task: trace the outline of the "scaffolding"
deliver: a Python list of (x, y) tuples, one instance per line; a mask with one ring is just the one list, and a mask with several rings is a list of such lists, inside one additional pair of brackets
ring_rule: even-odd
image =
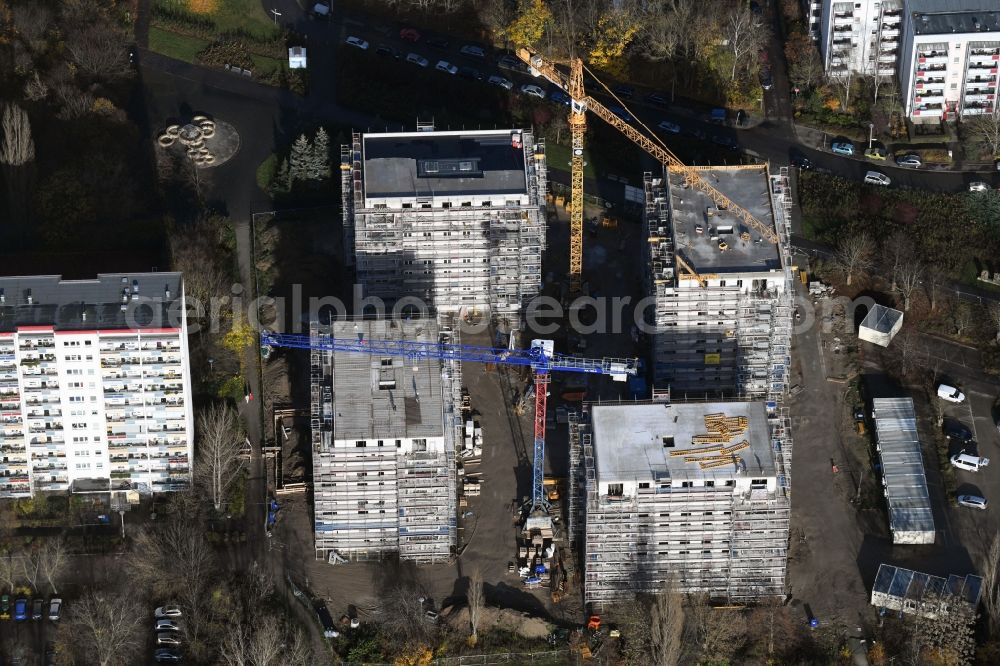
[[(454, 361), (381, 358), (312, 348), (310, 386), (315, 512), (316, 559), (332, 561), (381, 559), (388, 552), (398, 552), (399, 558), (424, 563), (447, 561), (457, 539), (456, 445), (461, 435), (461, 365)], [(451, 323), (424, 319), (337, 320), (330, 325), (310, 323), (310, 335), (316, 342), (323, 336), (345, 337), (359, 333), (375, 339), (421, 340), (442, 343), (458, 342)]]
[[(744, 438), (755, 441), (753, 456), (770, 449), (773, 461), (764, 463), (769, 471), (746, 471), (746, 466), (729, 461), (726, 466), (677, 468), (687, 454), (710, 447), (692, 442), (686, 452), (679, 446), (664, 456), (662, 447), (676, 445), (671, 436), (669, 445), (659, 441), (676, 421), (666, 414), (648, 453), (650, 468), (645, 475), (638, 471), (633, 481), (612, 493), (606, 477), (608, 462), (602, 463), (601, 447), (615, 448), (613, 456), (621, 455), (614, 443), (596, 440), (588, 414), (608, 406), (587, 405), (583, 415), (570, 421), (570, 478), (583, 481), (582, 501), (571, 510), (570, 529), (577, 525), (583, 529), (583, 561), (585, 573), (584, 600), (598, 608), (610, 603), (632, 599), (637, 594), (656, 594), (669, 579), (684, 593), (704, 594), (724, 602), (742, 602), (784, 594), (790, 508), (790, 497), (780, 478), (786, 471), (782, 452), (788, 447), (787, 415), (770, 413), (762, 402), (685, 403), (684, 410), (703, 410), (708, 417), (721, 405), (730, 412), (744, 408), (750, 417), (748, 433), (731, 432), (732, 438), (718, 448), (733, 456), (749, 446)], [(623, 416), (632, 429), (646, 429), (649, 425), (635, 414)], [(645, 403), (620, 404), (617, 409), (634, 410)], [(658, 456), (668, 460), (665, 467), (653, 462)]]
[[(790, 201), (786, 168), (777, 176), (769, 176), (764, 167), (743, 168), (741, 178), (752, 185), (760, 175), (769, 187), (762, 204), (771, 212), (779, 238), (777, 257), (781, 267), (777, 272), (770, 267), (721, 268), (697, 277), (676, 269), (679, 259), (673, 199), (687, 208), (684, 213), (690, 219), (693, 193), (646, 172), (644, 178), (646, 231), (647, 235), (646, 290), (655, 300), (651, 313), (654, 385), (669, 388), (675, 395), (697, 397), (736, 397), (781, 402), (787, 390), (792, 319), (791, 266), (788, 226)], [(720, 225), (722, 212), (707, 206), (688, 240), (704, 243), (702, 235), (711, 233), (712, 225)], [(739, 236), (751, 250), (758, 243), (748, 242), (746, 233)]]
[[(491, 141), (509, 140), (523, 152), (523, 193), (478, 191), (467, 194), (459, 192), (417, 192), (381, 197), (365, 191), (365, 141), (383, 136), (353, 134), (351, 146), (342, 146), (344, 245), (367, 296), (382, 298), (388, 308), (404, 297), (417, 298), (440, 313), (461, 314), (478, 311), (516, 319), (541, 289), (541, 261), (545, 246), (545, 197), (547, 177), (544, 141), (527, 130), (485, 132)], [(421, 141), (433, 141), (435, 136), (456, 134), (424, 132)]]

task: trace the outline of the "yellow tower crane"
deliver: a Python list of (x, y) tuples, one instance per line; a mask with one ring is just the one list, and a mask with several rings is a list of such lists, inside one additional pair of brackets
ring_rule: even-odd
[[(570, 223), (570, 290), (573, 295), (580, 293), (582, 282), (583, 221), (583, 156), (586, 121), (585, 112), (589, 110), (622, 133), (670, 170), (682, 173), (687, 185), (702, 190), (713, 200), (718, 208), (727, 210), (770, 242), (777, 243), (779, 238), (773, 229), (756, 218), (748, 211), (736, 204), (701, 177), (698, 169), (687, 166), (660, 141), (651, 139), (618, 116), (602, 104), (586, 94), (583, 81), (584, 64), (580, 58), (571, 58), (568, 63), (568, 74), (563, 73), (554, 63), (525, 47), (517, 49), (517, 56), (528, 65), (533, 76), (541, 76), (566, 91), (572, 101), (568, 120), (572, 141)], [(684, 269), (704, 287), (707, 282), (685, 263)], [(648, 133), (655, 136), (646, 126), (638, 122)], [(614, 95), (601, 83), (607, 93)]]

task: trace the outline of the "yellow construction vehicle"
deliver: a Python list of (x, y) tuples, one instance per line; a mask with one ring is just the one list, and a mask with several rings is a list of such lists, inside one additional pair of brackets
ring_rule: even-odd
[[(568, 93), (572, 101), (568, 121), (571, 134), (570, 263), (569, 274), (571, 295), (579, 295), (582, 287), (584, 140), (586, 128), (586, 111), (591, 111), (618, 130), (669, 169), (683, 174), (686, 185), (700, 189), (714, 201), (718, 209), (725, 209), (773, 243), (779, 242), (775, 231), (717, 190), (699, 175), (701, 168), (686, 165), (668, 149), (659, 138), (651, 139), (595, 99), (587, 95), (584, 86), (584, 63), (578, 56), (568, 61), (568, 74), (561, 71), (554, 63), (525, 47), (517, 48), (517, 56), (527, 64), (532, 75), (541, 76)], [(626, 105), (588, 69), (588, 74), (627, 111)], [(705, 281), (688, 267), (687, 271), (705, 287)], [(636, 120), (650, 136), (657, 136), (643, 124)]]
[(564, 480), (559, 478), (546, 477), (543, 481), (547, 499), (551, 502), (554, 502), (560, 500), (560, 488)]

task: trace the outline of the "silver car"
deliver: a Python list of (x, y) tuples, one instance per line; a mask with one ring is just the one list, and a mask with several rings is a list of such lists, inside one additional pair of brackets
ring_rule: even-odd
[(986, 509), (988, 505), (988, 502), (986, 498), (974, 495), (959, 495), (957, 498), (957, 503), (961, 506), (982, 510)]
[(896, 159), (897, 166), (903, 167), (918, 168), (922, 166), (922, 162), (918, 155), (913, 154), (909, 154)]
[(867, 184), (886, 186), (890, 185), (891, 181), (889, 177), (877, 171), (868, 171), (864, 178), (864, 182)]

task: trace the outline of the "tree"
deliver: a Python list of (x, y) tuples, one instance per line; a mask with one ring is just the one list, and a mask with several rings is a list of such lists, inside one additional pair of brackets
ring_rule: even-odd
[(658, 594), (654, 597), (650, 614), (651, 646), (654, 666), (674, 666), (680, 662), (683, 646), (683, 637), (685, 622), (684, 601), (683, 596), (677, 589), (674, 580), (668, 580)]
[(241, 454), (243, 434), (238, 415), (232, 407), (224, 404), (214, 404), (200, 412), (198, 420), (199, 443), (198, 450), (198, 468), (202, 483), (206, 486), (209, 496), (216, 511), (221, 511), (229, 490), (245, 466), (245, 460)]
[(15, 555), (11, 550), (0, 555), (0, 585), (2, 585), (4, 590), (11, 590), (15, 588), (21, 580), (20, 568), (20, 562), (15, 559)]
[(141, 644), (140, 625), (146, 616), (137, 596), (129, 592), (106, 593), (94, 591), (86, 594), (68, 607), (66, 620), (60, 630), (60, 641), (68, 654), (77, 650), (82, 661), (76, 663), (95, 663), (101, 666), (113, 666), (138, 663), (137, 651)]
[(1000, 155), (1000, 106), (991, 113), (986, 113), (975, 115), (963, 120), (965, 134), (971, 145), (979, 147), (984, 152), (988, 153), (991, 159)]
[(190, 224), (178, 225), (170, 230), (169, 241), (172, 269), (183, 274), (185, 295), (188, 302), (197, 304), (207, 309), (213, 300), (228, 296), (232, 279), (232, 270), (226, 265), (227, 254), (221, 242), (221, 227), (219, 218), (201, 217)]
[(76, 25), (67, 35), (66, 49), (73, 61), (83, 72), (96, 77), (118, 77), (130, 71), (126, 36), (109, 21), (102, 16), (95, 20)]
[(915, 249), (911, 239), (911, 235), (901, 230), (897, 230), (882, 244), (883, 255), (889, 258), (889, 270), (892, 281), (890, 287), (890, 291), (896, 291), (897, 273), (900, 267), (905, 263), (912, 261)]
[(982, 569), (983, 575), (982, 602), (987, 614), (987, 618), (991, 635), (996, 636), (1000, 629), (1000, 533), (995, 533), (988, 549), (984, 565)]
[(515, 17), (512, 4), (506, 0), (485, 0), (478, 5), (478, 14), (484, 24), (497, 36), (503, 35)]
[(626, 50), (639, 29), (636, 20), (628, 13), (621, 10), (612, 10), (601, 17), (598, 27), (597, 39), (589, 55), (590, 64), (601, 69), (609, 72), (620, 78), (625, 78), (627, 74), (627, 62), (624, 56)]
[(683, 32), (686, 24), (681, 15), (688, 14), (693, 5), (686, 2), (672, 2), (663, 6), (657, 3), (642, 4), (636, 44), (641, 53), (648, 59), (654, 62), (668, 60), (674, 57), (683, 41)]
[(311, 150), (312, 154), (312, 179), (324, 181), (330, 178), (331, 174), (330, 143), (328, 134), (322, 126), (317, 131)]
[(954, 305), (951, 314), (956, 336), (960, 338), (972, 323), (973, 319), (973, 314), (971, 305), (963, 301), (957, 300)]
[(541, 39), (552, 18), (552, 13), (543, 0), (519, 0), (516, 18), (508, 25), (505, 32), (508, 39), (516, 45), (521, 46), (533, 46)]
[(836, 95), (840, 110), (845, 113), (849, 111), (854, 90), (853, 86), (855, 74), (850, 68), (841, 75), (832, 75), (827, 78), (828, 83)]
[(401, 651), (404, 646), (424, 645), (431, 633), (431, 624), (426, 621), (422, 597), (418, 589), (401, 584), (389, 588), (380, 600), (376, 612), (383, 635), (388, 638), (394, 650)]
[(947, 280), (948, 268), (939, 262), (931, 262), (927, 264), (925, 284), (931, 311), (935, 311), (937, 309), (941, 288)]
[(749, 4), (737, 3), (726, 13), (723, 28), (723, 34), (728, 43), (728, 48), (733, 58), (730, 80), (735, 80), (738, 67), (749, 68), (757, 59), (750, 57), (761, 49), (769, 37), (769, 29), (751, 8)]
[(49, 585), (52, 595), (58, 595), (57, 582), (62, 576), (69, 562), (68, 554), (64, 540), (60, 537), (47, 538), (39, 549), (38, 556), (39, 568), (41, 576)]
[(788, 75), (790, 80), (795, 86), (808, 90), (813, 88), (821, 82), (824, 72), (818, 51), (812, 40), (805, 33), (794, 33), (788, 36), (784, 50), (788, 67)]
[(895, 287), (902, 296), (904, 301), (904, 311), (909, 311), (911, 303), (911, 296), (916, 288), (922, 281), (924, 270), (923, 265), (915, 259), (911, 259), (897, 265), (893, 271), (893, 282)]
[(918, 606), (912, 629), (913, 635), (920, 646), (922, 654), (930, 658), (931, 663), (963, 665), (971, 664), (975, 653), (975, 622), (978, 616), (974, 607), (959, 598), (949, 595), (943, 596), (932, 593), (926, 593)]
[(32, 171), (32, 166), (35, 159), (35, 148), (32, 136), (30, 121), (27, 114), (17, 105), (8, 104), (3, 107), (0, 128), (2, 135), (0, 142), (0, 161), (8, 194), (8, 202), (10, 209), (10, 220), (22, 228), (28, 221)]
[(690, 620), (686, 626), (686, 643), (695, 653), (697, 658), (691, 661), (699, 663), (724, 663), (730, 661), (732, 656), (741, 650), (747, 639), (747, 626), (745, 616), (739, 610), (718, 610), (713, 608), (708, 597), (693, 598), (687, 609)]
[(310, 164), (310, 159), (312, 155), (312, 149), (309, 141), (305, 134), (301, 134), (296, 140), (292, 146), (289, 158), (289, 180), (291, 185), (298, 181), (308, 180), (309, 176)]
[(468, 587), (466, 594), (469, 613), (470, 627), (471, 632), (470, 643), (474, 646), (478, 639), (478, 627), (480, 618), (485, 602), (485, 596), (482, 578), (480, 571), (476, 569), (469, 578)]
[(986, 309), (989, 320), (995, 332), (995, 341), (1000, 343), (1000, 303), (994, 301), (989, 304)]
[(835, 261), (846, 278), (846, 284), (850, 286), (855, 275), (863, 274), (872, 268), (874, 244), (872, 238), (867, 233), (863, 232), (845, 237), (838, 246), (835, 255)]

